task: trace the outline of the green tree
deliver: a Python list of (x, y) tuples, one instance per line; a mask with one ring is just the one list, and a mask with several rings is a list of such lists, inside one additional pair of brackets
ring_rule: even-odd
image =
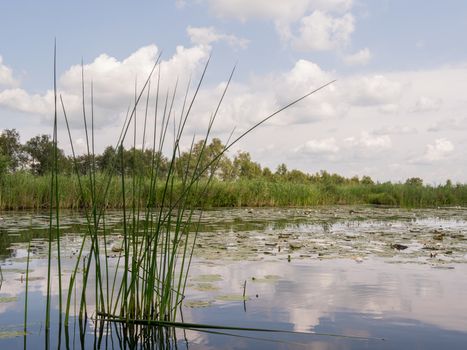
[(405, 183), (406, 185), (417, 186), (423, 186), (423, 180), (421, 178), (417, 177), (411, 177), (413, 178), (408, 178)]
[(82, 175), (88, 174), (91, 170), (93, 162), (93, 158), (92, 155), (84, 154), (82, 155), (76, 156), (76, 165), (78, 169), (78, 172)]
[[(29, 166), (33, 174), (39, 175), (43, 175), (49, 172), (53, 169), (53, 154), (54, 144), (49, 135), (39, 135), (32, 138), (24, 144), (24, 149), (28, 156)], [(69, 166), (68, 160), (65, 156), (63, 150), (58, 149), (58, 160), (57, 158), (58, 166), (58, 171), (61, 172), (68, 170)]]
[(181, 153), (177, 159), (175, 164), (177, 173), (178, 176), (183, 177), (186, 173), (190, 177), (196, 174), (199, 174), (203, 177), (207, 177), (206, 173), (201, 174), (200, 173), (204, 168), (207, 164), (207, 159), (205, 149), (205, 144), (204, 140), (200, 140), (193, 145), (190, 150)]
[(264, 167), (262, 171), (262, 177), (268, 180), (272, 180), (274, 178), (274, 174), (272, 172), (269, 167)]
[(286, 176), (288, 171), (286, 164), (283, 163), (279, 165), (276, 170), (275, 175), (282, 178)]
[(348, 182), (351, 184), (358, 185), (360, 182), (359, 177), (357, 175), (353, 176), (352, 178), (350, 178)]
[(219, 138), (213, 138), (211, 142), (208, 146), (206, 152), (206, 159), (209, 165), (209, 176), (214, 176), (220, 178), (227, 176), (232, 172), (231, 167), (231, 162), (225, 154), (220, 155), (224, 150), (225, 146)]
[(334, 172), (331, 176), (331, 183), (337, 185), (341, 185), (345, 183), (346, 182), (346, 178), (342, 176), (335, 173)]
[(145, 159), (145, 153), (140, 149), (132, 147), (124, 153), (125, 165), (126, 169), (125, 170), (126, 174), (134, 176), (135, 175), (144, 175), (148, 174), (148, 170), (151, 165), (150, 159)]
[(261, 166), (257, 163), (252, 161), (249, 152), (238, 152), (234, 159), (233, 164), (235, 171), (236, 176), (239, 178), (245, 178), (250, 179), (260, 177), (262, 174)]
[(294, 169), (294, 170), (289, 171), (286, 176), (287, 180), (291, 182), (300, 183), (304, 183), (308, 181), (309, 179), (308, 175), (305, 173), (299, 170)]
[(6, 155), (0, 154), (0, 180), (2, 179), (7, 172), (8, 170), (9, 165), (9, 161)]
[(374, 185), (374, 182), (370, 176), (363, 176), (360, 182), (362, 183), (360, 184), (369, 185)]
[(223, 179), (229, 179), (232, 175), (231, 162), (226, 155), (222, 153), (225, 147), (219, 138), (214, 138), (210, 144), (206, 145), (204, 140), (200, 140), (194, 144), (190, 151), (183, 152), (177, 160), (176, 163), (177, 175), (182, 176), (187, 170), (189, 175), (197, 173), (202, 177), (208, 178), (206, 177), (214, 176)]
[(225, 154), (219, 162), (219, 176), (221, 180), (226, 181), (231, 181), (235, 179), (235, 169), (232, 162)]
[(118, 163), (116, 159), (116, 153), (115, 149), (111, 146), (107, 146), (101, 155), (97, 155), (96, 158), (96, 165), (97, 169), (103, 172), (110, 172), (114, 170), (114, 169), (117, 170), (120, 165)]
[(14, 129), (4, 129), (0, 135), (0, 154), (8, 161), (7, 170), (13, 172), (24, 167), (26, 159), (24, 153), (23, 148), (20, 142), (20, 137), (18, 132)]

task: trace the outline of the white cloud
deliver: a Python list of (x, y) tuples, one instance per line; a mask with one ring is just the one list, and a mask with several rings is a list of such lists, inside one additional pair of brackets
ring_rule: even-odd
[[(126, 58), (120, 61), (115, 58), (105, 54), (98, 56), (93, 62), (84, 65), (85, 76), (86, 82), (93, 81), (95, 94), (95, 102), (107, 108), (124, 107), (134, 98), (134, 88), (136, 78), (139, 86), (143, 84), (154, 64), (159, 53), (158, 49), (154, 44), (141, 48)], [(161, 61), (161, 91), (165, 91), (174, 84), (177, 78), (181, 79), (181, 87), (191, 74), (200, 68), (209, 55), (209, 49), (201, 46), (196, 46), (189, 48), (178, 46), (174, 55), (170, 59)], [(69, 68), (60, 78), (60, 90), (80, 95), (81, 85), (81, 65), (76, 65)]]
[(40, 114), (44, 115), (51, 112), (53, 107), (53, 91), (47, 91), (44, 95), (34, 94), (32, 95), (22, 89), (18, 88), (8, 89), (0, 92), (0, 106), (8, 108), (11, 110), (15, 110), (23, 112)]
[(444, 159), (451, 154), (454, 150), (454, 146), (452, 142), (444, 138), (434, 140), (434, 144), (427, 144), (425, 153), (422, 157), (422, 161), (433, 162), (439, 161)]
[[(277, 75), (272, 78), (268, 77), (259, 81), (253, 88), (258, 89), (266, 87), (271, 90), (273, 96), (277, 106), (282, 106), (299, 97), (333, 80), (334, 73), (322, 70), (318, 65), (310, 61), (304, 60), (298, 60), (290, 70)], [(344, 112), (343, 108), (348, 108), (344, 105), (336, 103), (338, 92), (335, 87), (331, 85), (324, 90), (308, 98), (292, 108), (287, 114), (289, 115), (288, 123), (306, 123), (313, 121), (335, 117)]]
[(335, 139), (331, 137), (332, 138), (328, 138), (320, 140), (315, 140), (313, 139), (308, 141), (302, 146), (295, 149), (295, 153), (318, 154), (316, 155), (323, 154), (334, 154), (339, 151), (339, 147), (337, 144)]
[(360, 140), (360, 144), (368, 148), (373, 148), (386, 149), (391, 147), (392, 143), (390, 137), (387, 135), (377, 136), (375, 137), (365, 133), (363, 133)]
[[(140, 90), (157, 58), (159, 51), (155, 44), (141, 48), (124, 59), (120, 60), (106, 54), (101, 54), (90, 63), (84, 65), (86, 89), (86, 96), (89, 103), (90, 85), (92, 80), (94, 91), (95, 127), (99, 128), (114, 123), (119, 120), (130, 104), (134, 101), (136, 79)], [(167, 91), (173, 88), (178, 78), (180, 86), (184, 87), (192, 74), (200, 71), (208, 57), (210, 48), (198, 45), (188, 48), (178, 46), (174, 55), (167, 60), (163, 60), (160, 65), (161, 75), (161, 95), (165, 95)], [(0, 106), (19, 111), (35, 114), (50, 119), (53, 114), (53, 91), (49, 90), (42, 94), (31, 94), (19, 88), (0, 91)], [(72, 126), (81, 125), (82, 121), (81, 108), (81, 65), (73, 65), (59, 77), (58, 89), (63, 98), (67, 111)], [(87, 108), (91, 109), (88, 103)]]
[[(232, 18), (242, 21), (253, 19), (273, 20), (277, 31), (282, 40), (291, 44), (293, 48), (303, 51), (314, 50), (332, 50), (347, 45), (354, 30), (354, 18), (349, 12), (353, 4), (353, 0), (294, 0), (290, 1), (276, 0), (204, 0), (217, 16), (225, 18)], [(290, 27), (298, 25), (298, 33)]]
[(80, 137), (81, 138), (77, 138), (74, 143), (75, 149), (78, 154), (84, 154), (86, 151), (87, 153), (87, 145), (85, 141), (85, 139)]
[(0, 56), (0, 88), (3, 87), (17, 87), (19, 83), (13, 76), (13, 74), (12, 69), (4, 64), (3, 63), (3, 59), (1, 55)]
[(448, 118), (450, 119), (445, 119), (439, 120), (427, 128), (427, 131), (431, 132), (450, 131), (465, 131), (467, 128), (467, 118), (458, 119), (454, 118)]
[(365, 148), (371, 150), (379, 150), (391, 148), (392, 144), (391, 138), (387, 135), (372, 135), (367, 132), (363, 131), (358, 138), (354, 137), (349, 137), (344, 140), (348, 146), (353, 147), (358, 147)]
[(402, 91), (402, 85), (398, 81), (392, 80), (382, 75), (375, 75), (373, 76), (365, 76), (357, 77), (353, 79), (349, 79), (348, 86), (348, 94), (352, 102), (358, 105), (381, 105), (392, 104), (400, 99)]
[(413, 134), (418, 133), (416, 129), (412, 127), (404, 125), (389, 125), (375, 130), (371, 133), (374, 135), (379, 135), (400, 134), (398, 135), (407, 134)]
[(345, 12), (351, 9), (352, 6), (354, 1), (352, 0), (312, 0), (308, 1), (309, 8), (332, 12), (341, 13)]
[(361, 175), (366, 173), (361, 165), (371, 160), (373, 166), (380, 163), (383, 153), (385, 159), (388, 159), (388, 150), (392, 150), (392, 141), (389, 135), (372, 135), (364, 131), (357, 136), (349, 136), (345, 137), (341, 134), (335, 138), (334, 136), (318, 139), (309, 139), (298, 147), (293, 148), (289, 153), (289, 158), (293, 159), (302, 163), (310, 157), (312, 157), (328, 163), (326, 167), (327, 170), (333, 169), (337, 164), (358, 165), (358, 171), (352, 170), (353, 174), (357, 173)]
[[(221, 129), (225, 131), (233, 128), (244, 129), (295, 99), (336, 78), (336, 73), (323, 70), (316, 64), (307, 60), (298, 60), (291, 69), (278, 73), (255, 77), (244, 83), (232, 83), (221, 109), (222, 119)], [(89, 96), (90, 85), (88, 81), (93, 80), (94, 92), (95, 128), (117, 124), (134, 98), (134, 82), (136, 77), (140, 88), (158, 54), (157, 46), (152, 45), (141, 48), (126, 58), (121, 60), (106, 54), (102, 54), (84, 66), (86, 84), (86, 95)], [(387, 105), (397, 104), (400, 90), (399, 84), (382, 76), (352, 76), (342, 78), (332, 85), (287, 110), (284, 116), (270, 121), (269, 125), (302, 124), (343, 117), (352, 106), (374, 106), (383, 108)], [(199, 72), (209, 54), (209, 47), (202, 45), (196, 45), (190, 48), (178, 47), (174, 55), (161, 63), (161, 95), (172, 89), (176, 78), (180, 77), (179, 91), (183, 90), (187, 79), (192, 72)], [(47, 91), (42, 94), (30, 94), (22, 89), (9, 89), (0, 93), (0, 106), (44, 116), (49, 121), (53, 113), (53, 91)], [(72, 126), (82, 126), (81, 103), (81, 65), (75, 65), (66, 70), (59, 78), (59, 91), (63, 97)], [(195, 130), (206, 124), (215, 106), (215, 96), (220, 97), (225, 86), (225, 81), (216, 86), (202, 87), (192, 112), (193, 116), (190, 130)]]
[(208, 4), (215, 14), (221, 17), (225, 17), (234, 18), (243, 21), (254, 18), (273, 19), (280, 19), (295, 20), (303, 15), (303, 14), (307, 9), (308, 5), (306, 0), (291, 1), (273, 0), (258, 0), (254, 1), (246, 0), (208, 0)]
[(420, 96), (422, 97), (419, 97), (414, 106), (412, 109), (413, 112), (420, 112), (435, 111), (439, 110), (442, 104), (442, 100), (438, 98), (432, 98), (424, 96)]
[(365, 48), (353, 54), (347, 55), (344, 58), (344, 62), (348, 65), (364, 65), (368, 64), (368, 63), (372, 57), (372, 55), (369, 49)]
[(315, 88), (323, 84), (332, 80), (332, 74), (329, 73), (323, 70), (316, 64), (310, 61), (301, 59), (297, 61), (292, 69), (288, 72), (282, 75), (282, 77), (288, 84), (296, 89), (302, 89), (304, 92), (307, 89)]
[(383, 104), (378, 108), (380, 112), (387, 114), (391, 114), (395, 113), (399, 111), (400, 107), (397, 103), (386, 103), (388, 104)]
[[(332, 80), (333, 73), (326, 72), (314, 63), (306, 60), (298, 60), (291, 69), (283, 72), (262, 76), (257, 76), (244, 83), (232, 83), (228, 92), (225, 101), (221, 108), (222, 123), (220, 127), (226, 130), (230, 130), (234, 127), (242, 130), (303, 95)], [(337, 93), (333, 85), (306, 99), (284, 112), (280, 118), (275, 118), (268, 122), (269, 125), (283, 125), (308, 123), (323, 119), (334, 118), (343, 112), (339, 109), (347, 107), (334, 103)], [(226, 83), (222, 83), (213, 89), (204, 89), (200, 95), (195, 110), (199, 116), (208, 116), (213, 108), (213, 96), (219, 96)]]
[(347, 11), (352, 7), (353, 0), (291, 0), (287, 1), (279, 0), (206, 0), (209, 6), (214, 13), (219, 16), (233, 18), (244, 21), (250, 19), (258, 18), (285, 21), (289, 22), (298, 20), (306, 14), (315, 10), (340, 13)]
[(354, 30), (354, 19), (352, 15), (348, 13), (340, 17), (334, 17), (323, 12), (317, 10), (310, 15), (302, 18), (300, 22), (299, 33), (291, 38), (292, 46), (296, 49), (301, 51), (316, 50), (321, 51), (334, 49), (344, 47), (350, 42), (350, 36)]
[(219, 41), (224, 41), (228, 43), (231, 47), (245, 49), (248, 45), (249, 41), (247, 39), (239, 38), (234, 35), (229, 35), (217, 32), (214, 27), (192, 27), (190, 26), (186, 29), (192, 43), (196, 45), (209, 45), (212, 43)]

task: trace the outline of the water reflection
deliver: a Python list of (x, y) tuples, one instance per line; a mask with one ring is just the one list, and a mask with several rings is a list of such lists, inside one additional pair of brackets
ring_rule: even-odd
[[(323, 208), (315, 211), (305, 211), (300, 209), (247, 211), (242, 209), (208, 212), (203, 217), (203, 225), (194, 257), (185, 303), (181, 311), (186, 322), (286, 330), (297, 332), (336, 334), (342, 336), (371, 338), (366, 340), (314, 334), (243, 332), (221, 330), (206, 332), (159, 327), (124, 327), (120, 324), (98, 322), (92, 312), (95, 301), (88, 299), (89, 318), (84, 325), (74, 318), (68, 330), (57, 326), (57, 269), (53, 268), (52, 325), (50, 336), (45, 338), (44, 325), (47, 263), (45, 257), (46, 218), (28, 214), (24, 224), (20, 213), (4, 214), (0, 229), (0, 251), (3, 280), (0, 292), (0, 342), (0, 348), (21, 348), (24, 341), (22, 337), (26, 257), (26, 242), (32, 241), (30, 270), (27, 349), (44, 348), (46, 339), (50, 348), (70, 348), (229, 349), (266, 349), (309, 348), (314, 349), (407, 348), (437, 349), (443, 346), (452, 349), (463, 348), (467, 341), (467, 214), (461, 211), (453, 212), (451, 218), (447, 212), (361, 209), (351, 212), (344, 208)], [(66, 281), (74, 262), (76, 249), (81, 243), (82, 218), (74, 214), (64, 218), (63, 247), (63, 271)], [(118, 242), (121, 217), (116, 214), (107, 221), (114, 234), (108, 245)], [(390, 247), (393, 242), (405, 243), (409, 248), (401, 251)], [(83, 285), (78, 277), (75, 292), (80, 293)], [(72, 298), (72, 316), (78, 313)], [(110, 257), (110, 264), (115, 264), (117, 259)], [(437, 257), (431, 257), (429, 252), (437, 252)], [(87, 289), (96, 285), (90, 280)], [(242, 302), (244, 291), (248, 299)], [(38, 227), (30, 229), (31, 222)]]

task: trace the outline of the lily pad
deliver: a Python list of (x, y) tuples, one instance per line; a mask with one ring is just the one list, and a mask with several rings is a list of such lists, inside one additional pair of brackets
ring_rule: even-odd
[(0, 331), (0, 339), (5, 339), (9, 338), (20, 337), (26, 335), (27, 335), (27, 333), (23, 331)]
[(452, 270), (456, 268), (453, 266), (451, 266), (447, 265), (449, 266), (437, 265), (433, 265), (432, 268), (436, 269), (447, 270)]
[(193, 286), (193, 289), (200, 291), (215, 291), (219, 290), (219, 287), (216, 286), (211, 283), (207, 283), (203, 282), (204, 283), (198, 283)]
[(274, 283), (281, 279), (281, 276), (275, 275), (265, 275), (264, 277), (260, 278), (252, 277), (252, 282), (259, 283)]
[(227, 295), (221, 295), (216, 297), (216, 300), (221, 301), (232, 302), (241, 301), (245, 301), (249, 299), (246, 295), (245, 298), (243, 295), (237, 294), (229, 294)]
[(289, 246), (292, 250), (299, 249), (303, 247), (303, 243), (298, 241), (291, 241), (290, 243), (289, 241)]
[(116, 253), (121, 252), (123, 252), (124, 248), (123, 249), (123, 244), (114, 244), (116, 245), (112, 245), (111, 250), (111, 251)]
[(204, 275), (199, 275), (192, 278), (193, 281), (200, 282), (215, 282), (222, 281), (223, 279), (221, 275), (217, 274), (202, 274)]
[(185, 307), (192, 308), (201, 308), (208, 307), (212, 305), (212, 301), (194, 300), (187, 300), (189, 301), (184, 301), (183, 304)]
[(19, 299), (16, 297), (0, 297), (0, 303), (6, 303), (15, 302)]
[[(29, 276), (28, 279), (29, 282), (43, 280), (45, 279), (45, 277), (35, 276)], [(24, 277), (22, 278), (18, 278), (15, 280), (20, 281), (24, 281), (27, 279)]]
[[(2, 273), (17, 273), (24, 274), (26, 273), (26, 269), (12, 268), (3, 268), (1, 269)], [(29, 268), (29, 273), (30, 273), (34, 270), (30, 269)]]

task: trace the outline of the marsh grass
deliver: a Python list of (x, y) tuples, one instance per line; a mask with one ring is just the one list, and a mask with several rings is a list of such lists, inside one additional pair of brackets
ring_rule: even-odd
[[(235, 181), (223, 181), (213, 178), (201, 198), (202, 183), (206, 183), (206, 179), (199, 179), (200, 186), (193, 188), (188, 195), (187, 200), (191, 205), (199, 207), (270, 207), (332, 205), (340, 204), (357, 205), (386, 205), (407, 208), (425, 208), (447, 206), (467, 206), (467, 185), (414, 186), (409, 184), (389, 183), (371, 184), (350, 184), (326, 185), (311, 183), (284, 181), (275, 181), (261, 178), (255, 179), (239, 179)], [(6, 174), (4, 181), (5, 186), (1, 188), (0, 208), (4, 210), (20, 210), (24, 209), (43, 210), (50, 208), (50, 177), (32, 175), (23, 171), (13, 174)], [(133, 176), (125, 176), (125, 185), (122, 187), (122, 179), (116, 176), (109, 178), (105, 173), (97, 172), (93, 178), (93, 184), (96, 188), (109, 187), (105, 198), (95, 198), (108, 209), (123, 209), (123, 197), (127, 208), (132, 207), (133, 203), (138, 204), (141, 208), (145, 206), (150, 198), (161, 198), (165, 185), (160, 179), (154, 180), (147, 176), (137, 176), (137, 185), (139, 189), (135, 198), (133, 198)], [(89, 178), (81, 178), (82, 194), (77, 175), (68, 176), (59, 174), (57, 178), (59, 189), (59, 204), (61, 209), (80, 210), (89, 206), (92, 201)], [(174, 197), (180, 196), (184, 189), (183, 180), (175, 176), (171, 192)], [(121, 194), (124, 186), (125, 195)], [(156, 201), (151, 204), (161, 205)]]

